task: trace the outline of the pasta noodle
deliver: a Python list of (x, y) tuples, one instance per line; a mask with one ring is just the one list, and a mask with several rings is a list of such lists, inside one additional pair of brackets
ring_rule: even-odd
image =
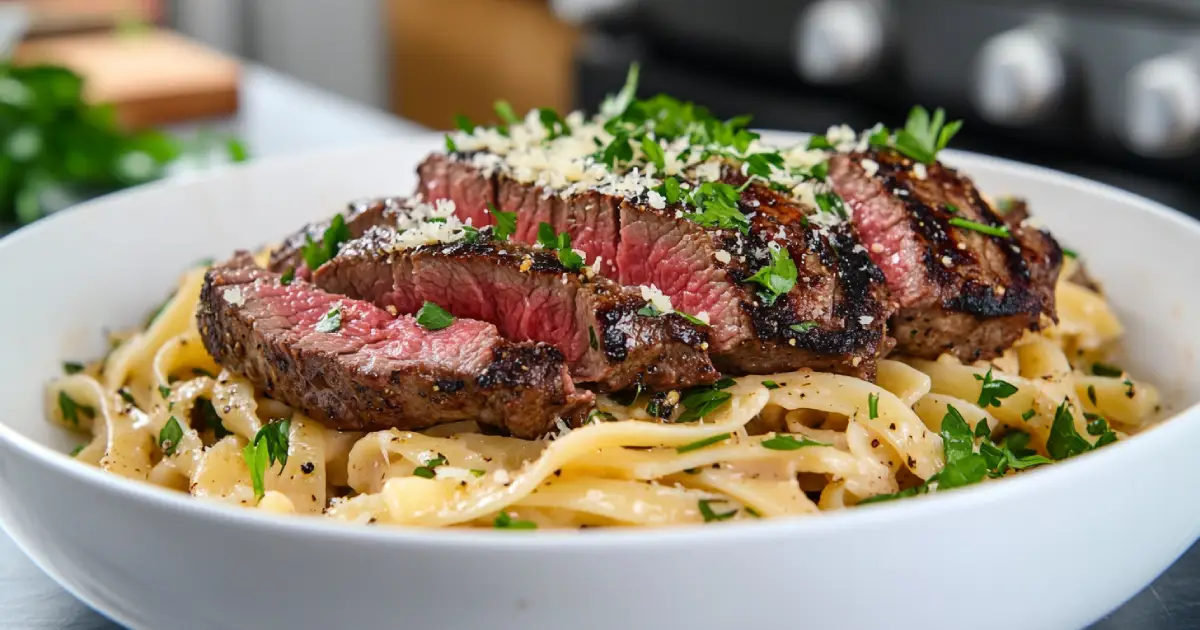
[[(80, 372), (56, 379), (46, 390), (50, 419), (92, 437), (74, 456), (88, 465), (208, 500), (254, 507), (274, 513), (320, 515), (351, 523), (385, 523), (426, 527), (458, 526), (572, 528), (600, 526), (657, 526), (810, 514), (850, 507), (870, 498), (936, 488), (947, 464), (942, 435), (951, 416), (959, 416), (976, 436), (978, 450), (1024, 433), (1035, 454), (1051, 458), (1056, 433), (1071, 429), (1090, 444), (1097, 442), (1101, 417), (1118, 439), (1145, 427), (1155, 418), (1159, 397), (1155, 387), (1120, 376), (1094, 374), (1090, 364), (1106, 355), (1121, 335), (1122, 327), (1100, 294), (1070, 281), (1072, 260), (1057, 287), (1059, 322), (1039, 334), (1028, 333), (1012, 350), (988, 364), (967, 365), (946, 356), (934, 361), (899, 358), (879, 361), (877, 383), (834, 374), (809, 371), (739, 378), (726, 390), (731, 399), (696, 423), (657, 422), (640, 404), (625, 406), (602, 396), (599, 408), (612, 415), (537, 441), (484, 435), (472, 421), (416, 432), (389, 430), (365, 434), (333, 431), (278, 402), (264, 398), (242, 377), (220, 369), (206, 352), (197, 331), (194, 310), (203, 279), (203, 268), (185, 273), (174, 296), (146, 328), (121, 337), (108, 356)], [(258, 493), (248, 459), (259, 431), (286, 417), (287, 460), (268, 464)]]

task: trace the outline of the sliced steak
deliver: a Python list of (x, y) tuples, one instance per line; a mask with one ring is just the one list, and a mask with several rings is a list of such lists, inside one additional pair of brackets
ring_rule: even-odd
[(638, 384), (660, 391), (713, 383), (719, 376), (706, 354), (707, 337), (704, 331), (677, 314), (648, 315), (648, 302), (636, 288), (626, 288), (587, 269), (570, 273), (555, 253), (516, 243), (494, 241), (488, 228), (473, 242), (461, 240), (406, 249), (396, 244), (397, 232), (389, 228), (374, 228), (363, 237), (347, 244), (338, 256), (318, 269), (313, 281), (324, 290), (366, 300), (399, 314), (414, 314), (425, 301), (435, 303), (456, 316), (494, 323), (507, 339), (546, 342), (562, 350), (576, 382), (596, 383), (603, 390), (618, 391)]
[[(549, 219), (556, 230), (570, 232), (575, 246), (589, 253), (588, 261), (603, 255), (602, 271), (626, 285), (655, 285), (671, 298), (676, 309), (693, 314), (706, 313), (711, 322), (709, 341), (714, 364), (723, 371), (733, 373), (770, 373), (806, 367), (873, 378), (876, 358), (889, 349), (883, 329), (889, 312), (882, 275), (860, 247), (852, 225), (823, 226), (806, 221), (809, 211), (792, 199), (755, 184), (742, 193), (741, 211), (753, 217), (749, 233), (704, 227), (686, 218), (681, 208), (669, 207), (636, 186), (620, 187), (627, 192), (587, 190), (564, 195), (475, 167), (469, 155), (431, 155), (419, 169), (422, 193), (431, 198), (476, 199), (469, 191), (496, 190), (500, 210), (518, 213), (517, 239), (532, 242), (538, 221)], [(757, 286), (744, 282), (769, 261), (768, 242), (786, 246), (798, 268), (798, 281), (793, 289), (769, 306), (757, 296)], [(723, 178), (739, 186), (745, 178), (727, 168)], [(458, 209), (460, 218), (475, 217), (478, 206)]]
[[(882, 269), (898, 309), (890, 324), (900, 352), (930, 359), (947, 352), (967, 362), (998, 356), (1026, 331), (1040, 329), (1043, 317), (1055, 318), (1054, 287), (1062, 260), (1062, 251), (1052, 237), (1019, 221), (1009, 222), (985, 201), (970, 180), (942, 164), (920, 165), (892, 149), (834, 155), (829, 172), (836, 189), (852, 211), (854, 224), (872, 260)], [(1011, 237), (995, 236), (950, 224), (956, 218), (1011, 231)]]
[[(389, 428), (418, 429), (449, 422), (471, 420), (501, 428), (518, 437), (533, 438), (554, 430), (557, 419), (577, 422), (592, 404), (592, 393), (575, 389), (559, 351), (547, 344), (507, 342), (491, 324), (461, 318), (443, 330), (431, 331), (419, 326), (413, 317), (395, 317), (370, 304), (323, 292), (300, 279), (283, 286), (280, 276), (257, 267), (249, 255), (242, 253), (207, 272), (198, 310), (198, 324), (206, 348), (219, 364), (247, 377), (265, 392), (334, 429), (366, 431)], [(317, 327), (334, 306), (340, 306), (340, 325), (328, 333)]]
[[(271, 254), (268, 268), (272, 271), (282, 273), (289, 269), (294, 269), (299, 277), (307, 278), (310, 272), (305, 266), (302, 250), (309, 241), (320, 243), (332, 223), (332, 218), (321, 221), (310, 223), (287, 237)], [(342, 216), (351, 238), (357, 238), (363, 234), (371, 227), (388, 222), (403, 206), (403, 198), (389, 197), (350, 202)]]

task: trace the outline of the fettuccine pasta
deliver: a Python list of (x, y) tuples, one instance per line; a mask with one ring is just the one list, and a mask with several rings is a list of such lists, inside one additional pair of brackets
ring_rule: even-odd
[[(54, 381), (46, 391), (51, 420), (91, 436), (74, 457), (116, 475), (148, 482), (205, 499), (286, 514), (321, 515), (346, 522), (438, 527), (576, 528), (598, 526), (656, 526), (814, 514), (893, 496), (943, 490), (964, 474), (944, 440), (965, 423), (980, 454), (1006, 449), (1016, 457), (1003, 467), (988, 459), (988, 477), (1004, 476), (1135, 433), (1156, 418), (1158, 391), (1109, 366), (1096, 367), (1122, 334), (1121, 325), (1100, 293), (1071, 281), (1075, 263), (1069, 260), (1057, 288), (1059, 323), (1039, 334), (1030, 333), (995, 362), (966, 365), (945, 356), (935, 362), (895, 358), (879, 362), (877, 382), (810, 370), (735, 379), (721, 390), (729, 399), (698, 422), (663, 422), (646, 413), (646, 398), (626, 406), (605, 397), (586, 425), (533, 441), (484, 434), (473, 421), (417, 432), (390, 430), (365, 434), (333, 431), (257, 391), (245, 378), (221, 369), (205, 351), (196, 326), (195, 309), (205, 269), (189, 270), (172, 298), (146, 328), (117, 338), (108, 357)], [(277, 419), (286, 419), (286, 461), (267, 461), (258, 488), (254, 480), (252, 440)]]

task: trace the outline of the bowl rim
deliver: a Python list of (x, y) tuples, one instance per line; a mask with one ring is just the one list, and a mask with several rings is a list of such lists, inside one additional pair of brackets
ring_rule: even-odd
[[(0, 440), (37, 463), (80, 484), (215, 525), (256, 528), (265, 533), (281, 533), (362, 544), (421, 545), (472, 551), (572, 550), (617, 546), (633, 549), (670, 547), (748, 539), (769, 539), (779, 536), (816, 536), (835, 531), (876, 526), (1000, 503), (1014, 496), (1035, 492), (1039, 486), (1081, 483), (1096, 470), (1119, 457), (1135, 459), (1177, 439), (1177, 434), (1189, 429), (1184, 420), (1190, 416), (1200, 416), (1200, 401), (1161, 419), (1143, 433), (1096, 451), (1000, 481), (912, 499), (824, 513), (818, 516), (782, 517), (704, 527), (597, 528), (582, 534), (575, 530), (539, 530), (533, 535), (483, 528), (438, 528), (395, 526), (367, 527), (320, 516), (283, 516), (202, 500), (152, 484), (121, 477), (77, 461), (0, 421)], [(0, 240), (0, 252), (20, 240), (36, 237), (44, 230), (81, 213), (100, 212), (126, 198), (160, 190), (206, 185), (239, 172), (249, 178), (260, 172), (293, 168), (382, 150), (414, 142), (414, 137), (346, 148), (270, 158), (246, 164), (223, 165), (192, 177), (164, 180), (90, 200), (22, 228)], [(1044, 167), (971, 152), (945, 150), (950, 165), (981, 166), (1015, 177), (1069, 189), (1078, 194), (1107, 196), (1141, 213), (1153, 215), (1191, 234), (1200, 244), (1200, 222), (1163, 204), (1113, 186)], [(772, 139), (801, 139), (808, 134), (768, 131), (763, 136)], [(419, 136), (416, 141), (438, 136), (432, 133)]]

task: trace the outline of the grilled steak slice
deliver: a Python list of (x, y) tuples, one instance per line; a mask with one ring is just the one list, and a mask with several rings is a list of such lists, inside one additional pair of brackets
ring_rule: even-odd
[[(242, 253), (207, 272), (199, 303), (198, 322), (205, 346), (220, 365), (244, 375), (267, 393), (330, 427), (343, 430), (418, 429), (448, 422), (472, 420), (505, 429), (515, 436), (533, 438), (555, 429), (557, 418), (577, 422), (594, 400), (590, 392), (575, 390), (560, 352), (547, 344), (508, 342), (488, 323), (463, 319), (442, 330), (431, 331), (419, 326), (412, 317), (395, 317), (372, 305), (321, 291), (300, 279), (283, 286), (278, 275), (257, 267), (248, 254)], [(340, 307), (340, 323), (329, 332), (329, 312)]]
[(507, 339), (549, 342), (563, 352), (575, 381), (597, 383), (602, 390), (617, 391), (639, 384), (655, 390), (668, 390), (713, 383), (719, 376), (705, 351), (708, 345), (705, 332), (675, 313), (647, 315), (648, 302), (637, 289), (624, 287), (585, 268), (571, 273), (560, 261), (556, 252), (491, 239), (491, 229), (485, 229), (473, 243), (464, 239), (407, 249), (397, 245), (397, 232), (390, 228), (374, 228), (361, 238), (347, 244), (339, 255), (318, 269), (313, 281), (324, 290), (369, 301), (400, 314), (414, 314), (425, 301), (436, 303), (454, 315), (494, 323)]
[[(288, 237), (271, 254), (268, 268), (272, 271), (282, 273), (289, 269), (294, 269), (299, 277), (307, 278), (311, 271), (305, 266), (302, 251), (307, 242), (321, 242), (327, 229), (332, 225), (332, 218), (308, 224)], [(373, 226), (389, 222), (403, 206), (401, 198), (379, 198), (350, 202), (342, 216), (347, 230), (351, 238), (357, 238)]]
[[(532, 242), (538, 221), (550, 222), (556, 230), (571, 233), (573, 245), (588, 253), (588, 263), (602, 256), (601, 270), (626, 285), (654, 285), (670, 297), (676, 309), (693, 314), (706, 313), (710, 320), (709, 341), (714, 364), (723, 371), (733, 373), (772, 373), (805, 367), (873, 378), (876, 358), (888, 350), (884, 329), (888, 313), (882, 276), (865, 254), (849, 224), (823, 225), (807, 222), (805, 206), (755, 183), (742, 193), (739, 210), (753, 217), (749, 233), (705, 227), (686, 218), (681, 208), (667, 205), (633, 184), (558, 193), (520, 182), (500, 170), (490, 173), (479, 165), (478, 155), (430, 156), (419, 168), (421, 192), (429, 199), (454, 198), (459, 218), (477, 218), (482, 208), (458, 203), (487, 203), (492, 190), (499, 210), (517, 213), (516, 239)], [(745, 281), (770, 261), (770, 242), (786, 247), (799, 270), (795, 288), (769, 305), (757, 295), (757, 286)], [(722, 178), (739, 186), (745, 178), (727, 167)]]
[[(1039, 330), (1043, 317), (1055, 318), (1054, 287), (1063, 257), (1058, 244), (1046, 233), (1019, 222), (1008, 222), (983, 199), (970, 180), (942, 164), (919, 165), (895, 151), (885, 149), (834, 155), (829, 166), (835, 188), (852, 210), (854, 224), (873, 261), (881, 268), (898, 309), (890, 324), (900, 352), (930, 359), (947, 352), (967, 362), (998, 356), (1027, 330)], [(976, 229), (951, 225), (953, 218), (1011, 231), (1011, 237), (989, 235)]]

